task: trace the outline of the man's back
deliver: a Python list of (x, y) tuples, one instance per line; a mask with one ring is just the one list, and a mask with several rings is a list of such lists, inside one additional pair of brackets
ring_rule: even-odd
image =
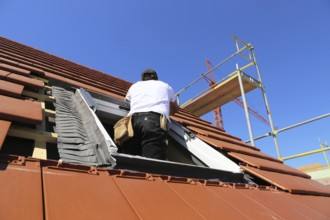
[(151, 69), (146, 69), (141, 75), (142, 81), (138, 81), (130, 87), (125, 98), (130, 102), (130, 110), (129, 115), (133, 116), (131, 122), (134, 133), (133, 137), (125, 142), (124, 143), (121, 149), (122, 152), (134, 155), (139, 155), (150, 158), (159, 159), (166, 159), (166, 150), (167, 146), (166, 141), (167, 131), (166, 120), (164, 120), (164, 114), (169, 119), (169, 112), (174, 113), (178, 108), (175, 95), (173, 89), (168, 84), (158, 80), (157, 72)]
[(175, 95), (171, 87), (167, 83), (157, 80), (149, 80), (145, 81), (139, 81), (131, 86), (125, 98), (130, 101), (131, 109), (128, 115), (138, 112), (154, 112), (159, 113), (165, 115), (168, 119), (169, 115), (170, 102), (175, 102)]

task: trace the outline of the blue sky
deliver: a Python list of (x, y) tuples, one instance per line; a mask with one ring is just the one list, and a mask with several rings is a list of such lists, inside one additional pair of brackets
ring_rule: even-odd
[[(156, 1), (146, 0), (135, 1), (131, 0), (114, 1), (108, 0), (89, 1), (77, 0), (33, 0), (29, 1), (19, 0), (1, 0), (0, 5), (0, 35), (7, 38), (132, 82), (139, 80), (141, 71), (150, 67), (155, 69), (162, 80), (170, 84), (177, 92), (197, 78), (206, 71), (205, 58), (209, 59), (213, 65), (218, 64), (236, 51), (232, 33), (244, 41), (253, 45), (275, 125), (280, 129), (330, 112), (329, 93), (330, 72), (329, 68), (330, 54), (330, 2), (326, 0), (309, 1), (305, 0), (293, 0), (289, 1), (235, 0), (231, 1), (217, 0), (194, 1), (190, 0), (160, 0)], [(279, 134), (278, 139), (281, 155), (284, 157), (320, 148), (319, 139), (330, 144), (330, 118), (325, 119)], [(229, 103), (222, 107), (225, 130), (245, 140), (249, 138), (243, 109), (235, 103)], [(247, 95), (248, 105), (262, 116), (267, 118), (261, 91), (255, 90)], [(289, 161), (287, 164), (295, 167), (312, 163), (326, 164), (323, 153)], [(226, 66), (213, 72), (216, 79), (224, 77), (235, 69), (235, 64), (242, 66), (243, 60), (238, 57)], [(255, 142), (256, 146), (266, 153), (276, 157), (273, 138), (269, 137)], [(254, 136), (261, 136), (271, 129), (259, 120), (250, 115)], [(196, 87), (186, 91), (182, 96), (181, 102), (196, 95), (196, 91), (209, 88), (207, 82), (201, 80)], [(213, 122), (212, 113), (202, 117)]]

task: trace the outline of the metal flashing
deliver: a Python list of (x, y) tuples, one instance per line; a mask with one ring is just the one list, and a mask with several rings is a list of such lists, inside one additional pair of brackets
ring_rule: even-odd
[(240, 183), (245, 182), (244, 178), (242, 173), (235, 173), (217, 169), (187, 164), (168, 161), (152, 159), (143, 157), (117, 153), (113, 153), (112, 155), (116, 160), (118, 164), (114, 167), (117, 169), (146, 173), (149, 173), (161, 175), (167, 175), (180, 177), (202, 179), (215, 180), (219, 181), (228, 182), (233, 182)]
[(105, 130), (93, 111), (89, 107), (77, 89), (75, 93), (71, 91), (66, 90), (59, 87), (53, 87), (53, 94), (56, 98), (57, 102), (54, 104), (56, 111), (56, 125), (55, 130), (58, 135), (58, 151), (61, 159), (67, 162), (77, 163), (94, 166), (115, 166), (115, 160), (110, 153), (117, 152), (117, 148), (113, 141)]
[(95, 102), (95, 109), (96, 115), (100, 117), (101, 118), (106, 118), (107, 120), (111, 120), (115, 122), (116, 122), (123, 117), (127, 115), (130, 108), (130, 106), (128, 102), (123, 100), (124, 99), (118, 99), (98, 93), (91, 91), (86, 91), (86, 94), (88, 94), (93, 102)]
[(201, 140), (197, 137), (190, 131), (178, 123), (174, 121), (171, 123), (169, 123), (169, 129), (168, 134), (178, 142), (180, 146), (181, 146), (187, 150), (210, 168), (236, 173), (241, 173), (241, 170), (237, 164), (232, 161), (227, 157)]

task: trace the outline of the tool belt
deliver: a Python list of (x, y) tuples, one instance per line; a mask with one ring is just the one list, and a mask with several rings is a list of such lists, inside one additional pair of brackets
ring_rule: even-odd
[(167, 131), (167, 120), (166, 116), (162, 114), (160, 117), (160, 127), (165, 131)]
[[(132, 124), (132, 116), (134, 115), (132, 115), (124, 117), (117, 122), (114, 126), (114, 139), (115, 143), (121, 145), (126, 141), (134, 136), (134, 132)], [(158, 114), (160, 117), (160, 128), (165, 131), (167, 131), (167, 120), (166, 116), (161, 114), (156, 113), (154, 114)]]
[(120, 145), (130, 138), (134, 136), (134, 131), (132, 125), (132, 116), (126, 116), (118, 121), (114, 126), (114, 139), (115, 143)]

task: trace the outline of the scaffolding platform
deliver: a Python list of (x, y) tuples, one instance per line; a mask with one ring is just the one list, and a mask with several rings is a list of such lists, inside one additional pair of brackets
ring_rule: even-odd
[(181, 107), (193, 113), (198, 116), (201, 116), (207, 113), (212, 111), (216, 108), (236, 99), (242, 95), (241, 87), (240, 85), (239, 78), (241, 75), (242, 82), (242, 86), (245, 94), (257, 88), (261, 87), (261, 83), (257, 80), (241, 71), (236, 71), (230, 75), (221, 82), (215, 85), (207, 91), (181, 105)]

